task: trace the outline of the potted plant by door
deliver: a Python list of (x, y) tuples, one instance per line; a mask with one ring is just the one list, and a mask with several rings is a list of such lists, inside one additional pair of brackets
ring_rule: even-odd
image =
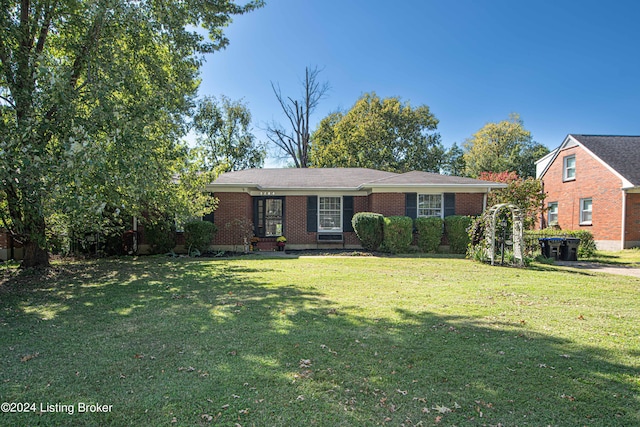
[(285, 246), (286, 242), (287, 241), (285, 236), (278, 236), (276, 240), (276, 245), (278, 249), (276, 250), (280, 251), (284, 251)]

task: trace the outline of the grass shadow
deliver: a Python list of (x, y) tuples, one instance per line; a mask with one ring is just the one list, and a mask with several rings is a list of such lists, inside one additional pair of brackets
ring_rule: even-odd
[[(109, 260), (66, 265), (50, 275), (11, 283), (0, 304), (0, 346), (5, 350), (0, 358), (3, 368), (0, 396), (5, 400), (76, 404), (82, 401), (112, 404), (115, 411), (101, 414), (6, 414), (15, 424), (136, 425), (235, 425), (419, 425), (640, 425), (639, 405), (640, 371), (637, 364), (613, 362), (609, 354), (596, 346), (579, 345), (555, 334), (532, 331), (526, 325), (464, 315), (445, 315), (422, 308), (394, 310), (395, 316), (365, 315), (310, 286), (275, 280), (283, 271), (278, 263), (238, 264), (234, 261), (158, 260)], [(629, 349), (630, 359), (639, 350)]]

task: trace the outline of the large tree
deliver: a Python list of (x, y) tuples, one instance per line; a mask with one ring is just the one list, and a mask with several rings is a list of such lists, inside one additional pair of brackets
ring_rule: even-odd
[(251, 114), (247, 106), (240, 101), (233, 101), (222, 95), (218, 101), (215, 97), (204, 97), (198, 104), (198, 108), (194, 118), (194, 129), (198, 135), (197, 142), (204, 150), (206, 166), (210, 170), (214, 170), (219, 173), (244, 169), (262, 167), (266, 154), (263, 145), (257, 142), (251, 130)]
[[(173, 191), (176, 174), (185, 175), (179, 182), (192, 182), (185, 173), (194, 165), (186, 158), (187, 151), (177, 143), (185, 132), (184, 116), (191, 109), (197, 88), (199, 68), (204, 55), (225, 47), (228, 42), (222, 31), (234, 15), (246, 12), (260, 6), (259, 0), (240, 7), (229, 0), (188, 0), (180, 2), (143, 0), (134, 2), (126, 0), (0, 0), (0, 196), (5, 210), (0, 213), (3, 223), (25, 247), (24, 267), (48, 265), (46, 232), (48, 214), (60, 208), (55, 197), (65, 201), (63, 210), (90, 209), (100, 213), (108, 206), (121, 206), (132, 214), (139, 214), (155, 204), (175, 205), (182, 197)], [(211, 36), (207, 40), (197, 27), (204, 27)]]
[(415, 170), (438, 172), (442, 165), (444, 150), (440, 140), (440, 135), (436, 132), (438, 121), (426, 105), (414, 107), (396, 97), (382, 99), (374, 93), (365, 93), (346, 114), (341, 112), (331, 114), (322, 120), (313, 135), (311, 163), (314, 167), (364, 167), (382, 170), (400, 172)]
[(464, 143), (464, 160), (466, 164), (466, 175), (477, 178), (482, 172), (492, 172), (515, 171), (521, 177), (535, 177), (535, 161), (548, 153), (548, 148), (533, 140), (531, 132), (524, 128), (523, 122), (518, 114), (512, 113), (508, 119), (497, 123), (488, 123)]
[(302, 93), (301, 98), (293, 98), (282, 94), (280, 87), (272, 82), (272, 89), (281, 108), (286, 118), (288, 125), (283, 125), (275, 121), (268, 125), (266, 132), (268, 138), (279, 152), (284, 153), (285, 158), (290, 158), (296, 168), (305, 168), (309, 166), (310, 139), (310, 117), (316, 108), (320, 100), (325, 96), (329, 89), (328, 82), (319, 82), (318, 77), (320, 72), (319, 68), (310, 69), (306, 67), (305, 72), (305, 77), (302, 83)]

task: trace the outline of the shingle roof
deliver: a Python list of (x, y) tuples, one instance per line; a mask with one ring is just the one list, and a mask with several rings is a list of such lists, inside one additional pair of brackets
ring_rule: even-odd
[(362, 168), (283, 168), (281, 169), (250, 169), (225, 173), (221, 175), (214, 181), (214, 185), (249, 185), (261, 188), (278, 189), (307, 188), (320, 189), (357, 189), (364, 183), (398, 175), (394, 173)]
[(305, 169), (289, 168), (282, 169), (250, 169), (225, 173), (219, 176), (210, 186), (214, 187), (253, 187), (263, 190), (299, 190), (303, 189), (328, 190), (359, 190), (364, 188), (400, 186), (462, 186), (499, 188), (506, 185), (478, 180), (418, 171), (409, 172), (402, 174), (363, 168), (309, 168)]
[(571, 134), (572, 137), (625, 178), (635, 186), (640, 186), (640, 136), (623, 136), (601, 135), (589, 135)]

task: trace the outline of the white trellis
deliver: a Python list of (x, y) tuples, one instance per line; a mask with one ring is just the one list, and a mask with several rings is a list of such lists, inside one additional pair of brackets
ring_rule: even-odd
[(516, 205), (504, 203), (492, 206), (487, 212), (490, 220), (485, 233), (485, 237), (487, 253), (491, 261), (491, 265), (495, 265), (496, 223), (498, 217), (501, 210), (508, 209), (512, 215), (512, 231), (513, 251), (514, 259), (517, 265), (524, 266), (523, 256), (524, 252), (523, 223), (523, 217), (520, 209)]

